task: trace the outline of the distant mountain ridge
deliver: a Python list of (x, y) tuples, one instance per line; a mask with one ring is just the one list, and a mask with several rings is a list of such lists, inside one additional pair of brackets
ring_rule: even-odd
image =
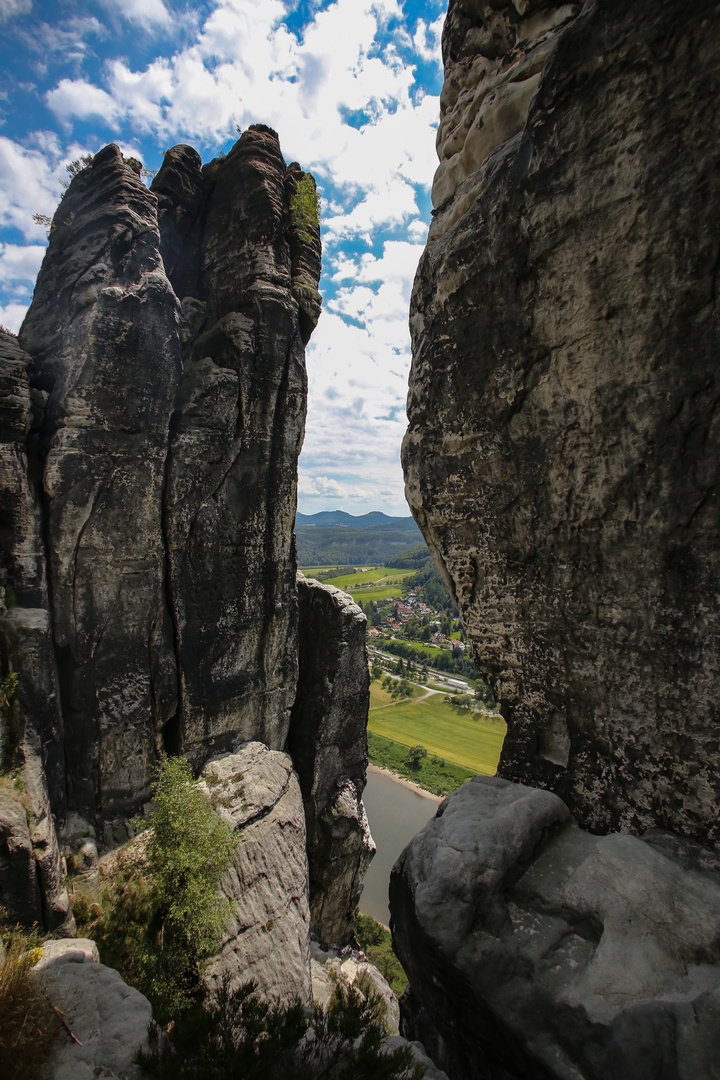
[(344, 527), (358, 529), (377, 528), (406, 529), (411, 532), (420, 532), (412, 516), (402, 517), (392, 517), (378, 511), (373, 511), (360, 516), (353, 516), (341, 510), (324, 511), (311, 515), (306, 515), (299, 512), (296, 515), (296, 527)]
[(338, 563), (382, 563), (413, 546), (424, 542), (421, 533), (413, 518), (391, 517), (379, 511), (374, 511), (357, 517), (340, 510), (320, 512), (311, 516), (297, 513), (295, 529), (299, 565), (304, 566)]

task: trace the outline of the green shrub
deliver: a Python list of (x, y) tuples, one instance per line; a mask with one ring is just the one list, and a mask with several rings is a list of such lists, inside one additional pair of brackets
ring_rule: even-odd
[(380, 1046), (385, 1033), (380, 1017), (385, 1004), (374, 994), (363, 995), (339, 981), (326, 1012), (316, 1006), (311, 1016), (298, 1001), (286, 1007), (272, 1006), (258, 996), (254, 983), (248, 983), (232, 991), (226, 977), (213, 1000), (204, 1001), (178, 1019), (164, 1036), (156, 1026), (151, 1031), (151, 1050), (137, 1055), (137, 1062), (158, 1080), (315, 1080), (331, 1076), (336, 1080), (421, 1080), (423, 1069), (413, 1066), (408, 1047), (384, 1054)]
[(99, 904), (76, 892), (72, 907), (81, 930), (96, 940), (103, 962), (118, 969), (127, 981), (140, 989), (151, 1001), (156, 1017), (163, 1023), (192, 1007), (200, 991), (202, 961), (215, 950), (230, 914), (230, 902), (218, 894), (218, 882), (231, 862), (235, 841), (230, 827), (220, 818), (194, 780), (189, 762), (182, 757), (161, 759), (153, 787), (155, 807), (150, 816), (151, 833), (147, 845), (147, 870), (126, 863), (103, 891)]
[(371, 917), (358, 911), (355, 918), (354, 935), (359, 946), (365, 953), (369, 960), (381, 973), (399, 998), (407, 984), (407, 976), (392, 947), (391, 933), (381, 924)]
[(0, 1062), (3, 1076), (17, 1080), (41, 1080), (45, 1075), (45, 1068), (61, 1026), (60, 1018), (44, 993), (40, 976), (32, 976), (31, 971), (41, 952), (36, 935), (23, 933), (17, 930), (5, 935), (7, 952), (4, 961), (0, 966)]
[(291, 199), (290, 206), (291, 221), (294, 228), (302, 238), (308, 242), (313, 241), (313, 235), (311, 231), (319, 227), (320, 219), (320, 201), (313, 177), (309, 174), (303, 174), (297, 184), (295, 192)]

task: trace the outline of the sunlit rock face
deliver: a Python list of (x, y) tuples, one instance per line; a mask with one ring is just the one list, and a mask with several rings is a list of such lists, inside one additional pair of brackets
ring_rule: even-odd
[(434, 217), (410, 304), (413, 357), (403, 458), (409, 504), (458, 603), (480, 669), (488, 674), (509, 725), (498, 774), (557, 791), (583, 826), (598, 831), (662, 826), (713, 844), (720, 838), (717, 691), (720, 508), (718, 497), (718, 266), (720, 197), (714, 105), (720, 82), (720, 24), (714, 4), (596, 2), (556, 5), (451, 0), (443, 40), (445, 67)]
[(148, 797), (151, 772), (159, 751), (184, 752), (198, 768), (211, 755), (255, 738), (278, 750), (285, 743), (297, 678), (297, 604), (293, 542), (297, 465), (306, 408), (305, 344), (319, 311), (320, 242), (317, 227), (298, 228), (290, 207), (302, 170), (285, 164), (275, 132), (260, 126), (248, 129), (228, 155), (205, 166), (189, 146), (171, 149), (150, 191), (141, 180), (139, 164), (109, 145), (74, 178), (60, 205), (20, 342), (30, 356), (29, 385), (37, 413), (31, 436), (28, 490), (41, 506), (38, 546), (18, 501), (18, 526), (8, 538), (9, 559), (19, 542), (48, 556), (49, 601), (39, 584), (22, 603), (45, 604), (54, 650), (62, 711), (68, 806), (98, 821), (122, 815)]

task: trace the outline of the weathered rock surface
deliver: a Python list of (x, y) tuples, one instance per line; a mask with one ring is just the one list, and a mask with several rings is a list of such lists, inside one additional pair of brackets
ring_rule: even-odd
[(53, 1004), (61, 1011), (78, 1042), (72, 1041), (62, 1031), (49, 1066), (50, 1080), (94, 1080), (98, 1075), (113, 1080), (143, 1080), (148, 1074), (133, 1063), (133, 1056), (139, 1048), (149, 1049), (148, 1025), (152, 1018), (151, 1004), (140, 992), (125, 983), (118, 972), (99, 963), (96, 945), (86, 938), (70, 942), (49, 941), (43, 948), (43, 955), (34, 968)]
[(365, 639), (366, 617), (348, 594), (298, 574), (299, 619), (299, 679), (297, 697), (293, 707), (288, 747), (300, 780), (306, 816), (310, 886), (311, 935), (318, 940), (342, 946), (353, 937), (354, 913), (361, 893), (364, 874), (375, 850), (362, 801), (367, 765), (367, 721), (369, 701), (369, 677)]
[(560, 5), (459, 0), (450, 4), (444, 39), (446, 75), (438, 140), (442, 161), (436, 182), (438, 206), (411, 299), (413, 358), (403, 458), (409, 504), (458, 603), (479, 669), (488, 673), (509, 726), (498, 773), (557, 791), (584, 825), (598, 831), (661, 826), (710, 843), (720, 839), (717, 696), (720, 505), (718, 483), (718, 253), (720, 249), (720, 175), (717, 169), (715, 99), (720, 88), (720, 21), (715, 0), (696, 4), (607, 1)]
[(618, 833), (598, 838), (579, 829), (564, 803), (550, 792), (478, 776), (441, 803), (438, 814), (410, 844), (394, 867), (390, 891), (394, 943), (415, 992), (429, 1011), (443, 1041), (446, 1059), (439, 1062), (452, 1076), (466, 1078), (561, 1078), (565, 1080), (658, 1080), (709, 1080), (718, 1076), (720, 1053), (720, 860), (691, 842), (651, 837), (652, 842)]
[[(34, 610), (35, 652), (48, 645), (39, 676), (28, 676), (34, 698), (47, 704), (39, 742), (56, 747), (50, 789), (54, 812), (78, 811), (102, 827), (137, 809), (146, 798), (157, 751), (184, 752), (198, 768), (212, 755), (256, 737), (277, 749), (284, 747), (297, 680), (297, 608), (292, 530), (295, 509), (297, 458), (302, 440), (306, 400), (304, 345), (319, 314), (320, 239), (317, 227), (299, 229), (290, 207), (298, 182), (309, 180), (297, 165), (285, 166), (275, 132), (260, 126), (247, 130), (230, 153), (202, 169), (196, 151), (182, 146), (169, 151), (151, 191), (142, 183), (138, 163), (107, 146), (74, 178), (58, 209), (32, 303), (18, 341), (2, 336), (0, 378), (12, 385), (0, 423), (9, 528), (2, 534), (4, 579), (20, 583), (15, 595), (23, 608)], [(61, 711), (52, 683), (56, 661)]]
[(313, 1000), (324, 1008), (328, 1006), (338, 979), (364, 993), (371, 989), (384, 1003), (386, 1011), (384, 1022), (389, 1033), (396, 1036), (399, 1032), (399, 1007), (397, 997), (379, 969), (369, 962), (363, 953), (347, 947), (341, 950), (323, 945), (312, 939), (310, 945)]
[(4, 911), (4, 917), (10, 925), (17, 923), (28, 927), (34, 924), (62, 935), (73, 936), (76, 928), (67, 890), (63, 883), (61, 856), (42, 766), (40, 759), (25, 746), (24, 760), (0, 780), (0, 903)]
[(202, 772), (203, 787), (221, 816), (239, 833), (234, 865), (222, 878), (221, 890), (232, 902), (233, 914), (217, 956), (208, 961), (205, 978), (211, 990), (227, 974), (232, 988), (254, 979), (260, 994), (279, 1004), (297, 998), (309, 1006), (313, 996), (310, 970), (308, 884), (304, 813), (299, 784), (289, 756), (253, 741), (233, 754), (223, 755), (208, 762)]
[(168, 550), (171, 604), (180, 676), (180, 706), (174, 722), (177, 746), (198, 765), (213, 753), (255, 738), (278, 750), (284, 746), (297, 683), (297, 610), (293, 540), (298, 455), (303, 438), (306, 395), (303, 335), (299, 321), (303, 306), (293, 295), (293, 268), (302, 247), (316, 287), (320, 269), (319, 233), (304, 241), (299, 238), (288, 209), (296, 180), (286, 167), (275, 132), (261, 126), (248, 129), (227, 156), (200, 170), (199, 160), (189, 161), (190, 154), (169, 156), (155, 183), (167, 204), (171, 187), (176, 191), (176, 217), (166, 210), (160, 220), (163, 249), (179, 246), (176, 234), (186, 237), (196, 209), (202, 192), (202, 231), (197, 252), (197, 280), (191, 295), (186, 262), (178, 261), (184, 279), (176, 286), (183, 300), (185, 362), (170, 439), (164, 519)]

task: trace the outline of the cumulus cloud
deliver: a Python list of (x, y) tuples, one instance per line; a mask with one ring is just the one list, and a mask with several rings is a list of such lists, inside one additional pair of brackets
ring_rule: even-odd
[(131, 22), (147, 27), (160, 27), (170, 25), (171, 17), (162, 0), (101, 0), (102, 6), (109, 11), (119, 15)]
[(33, 245), (24, 246), (0, 243), (0, 281), (4, 284), (19, 282), (34, 284), (38, 271), (46, 250), (45, 246)]
[(26, 314), (29, 304), (8, 303), (0, 306), (0, 325), (14, 333), (18, 332)]

